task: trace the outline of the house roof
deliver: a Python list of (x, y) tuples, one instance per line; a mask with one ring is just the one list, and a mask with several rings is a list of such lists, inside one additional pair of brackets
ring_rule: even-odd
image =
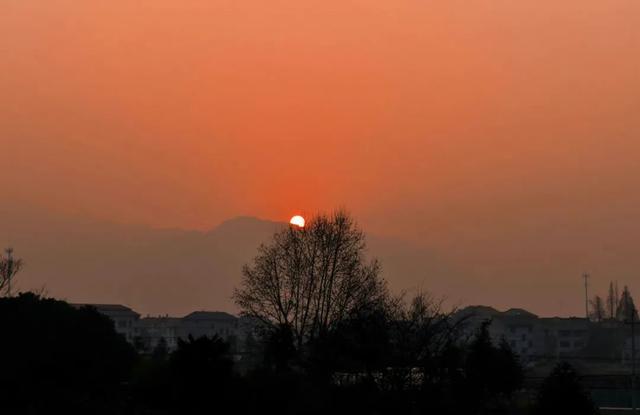
[(468, 306), (460, 310), (456, 314), (463, 316), (475, 316), (482, 317), (495, 316), (501, 313), (494, 308), (489, 306), (474, 305), (472, 306)]
[(538, 316), (524, 309), (520, 308), (511, 308), (501, 314), (508, 316), (521, 317), (528, 317), (537, 318)]
[(87, 307), (91, 307), (95, 308), (98, 312), (106, 314), (111, 313), (134, 314), (138, 316), (140, 315), (134, 311), (130, 308), (126, 306), (118, 304), (99, 304), (81, 303), (71, 304), (75, 308)]
[(234, 321), (238, 318), (226, 312), (215, 311), (195, 311), (182, 318), (185, 320), (197, 321), (214, 320), (225, 320)]

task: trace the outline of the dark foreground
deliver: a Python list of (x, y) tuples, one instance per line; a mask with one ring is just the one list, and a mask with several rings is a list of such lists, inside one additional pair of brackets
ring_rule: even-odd
[(32, 294), (23, 294), (17, 297), (0, 299), (0, 357), (0, 414), (33, 414), (55, 413), (76, 414), (293, 414), (594, 414), (599, 412), (577, 373), (569, 364), (561, 363), (534, 387), (526, 385), (523, 367), (506, 344), (492, 345), (485, 323), (470, 339), (461, 339), (443, 320), (390, 322), (373, 313), (355, 318), (332, 333), (311, 341), (303, 347), (295, 347), (285, 327), (264, 331), (240, 351), (218, 338), (201, 338), (182, 341), (173, 353), (160, 346), (150, 353), (141, 354), (114, 331), (113, 322), (90, 307), (77, 309), (61, 301), (41, 298)]

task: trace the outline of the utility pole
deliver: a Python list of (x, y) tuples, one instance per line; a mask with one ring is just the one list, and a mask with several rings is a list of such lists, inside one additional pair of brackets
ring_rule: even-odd
[(590, 277), (589, 273), (584, 273), (583, 276), (584, 281), (585, 297), (585, 316), (588, 321), (589, 317), (589, 312), (588, 293), (588, 280)]

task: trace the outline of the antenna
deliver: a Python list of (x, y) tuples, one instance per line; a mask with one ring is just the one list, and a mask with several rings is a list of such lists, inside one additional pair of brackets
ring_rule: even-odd
[(585, 316), (588, 320), (589, 319), (589, 315), (588, 294), (588, 280), (591, 276), (587, 273), (584, 273), (583, 276), (584, 281), (585, 297)]

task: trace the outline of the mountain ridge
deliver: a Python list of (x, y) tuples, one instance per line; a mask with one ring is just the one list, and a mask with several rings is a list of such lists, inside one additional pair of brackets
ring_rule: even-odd
[[(11, 242), (18, 256), (25, 260), (26, 266), (17, 279), (18, 287), (24, 290), (44, 290), (49, 295), (80, 303), (122, 303), (144, 314), (169, 314), (182, 315), (195, 310), (216, 310), (237, 311), (231, 297), (234, 287), (240, 282), (242, 266), (254, 258), (261, 243), (267, 242), (274, 232), (287, 224), (247, 215), (232, 217), (205, 231), (157, 228), (140, 225), (120, 224), (46, 211), (32, 210), (12, 211), (6, 207), (0, 210), (0, 241)], [(380, 257), (387, 278), (394, 274), (390, 282), (394, 289), (414, 288), (422, 284), (414, 278), (419, 272), (409, 264), (416, 264), (415, 257), (425, 257), (424, 252), (409, 243), (393, 238), (368, 235), (368, 255)]]

